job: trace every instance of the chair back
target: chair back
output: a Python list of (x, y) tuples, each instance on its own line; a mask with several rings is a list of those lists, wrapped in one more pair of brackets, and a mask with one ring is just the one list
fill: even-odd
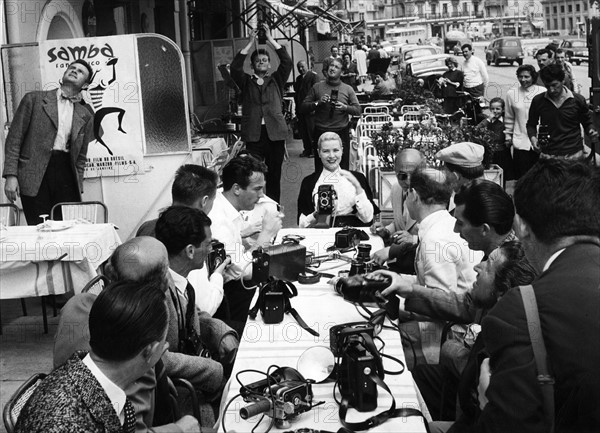
[(403, 105), (400, 110), (401, 114), (404, 114), (408, 112), (419, 112), (422, 108), (422, 106), (420, 105)]
[(58, 203), (52, 207), (50, 216), (52, 220), (54, 220), (59, 207), (62, 212), (62, 216), (63, 220), (67, 220), (82, 219), (94, 224), (99, 223), (108, 223), (108, 209), (104, 203), (97, 201), (86, 201), (84, 202), (64, 202)]
[(422, 113), (418, 112), (406, 112), (400, 117), (402, 117), (402, 121), (406, 124), (413, 124), (418, 123), (420, 122), (422, 117)]
[(93, 278), (82, 288), (81, 293), (91, 293), (95, 295), (99, 295), (103, 288), (107, 286), (110, 282), (106, 276), (102, 275), (97, 275)]
[(382, 105), (368, 105), (364, 107), (363, 111), (363, 115), (376, 114), (388, 114), (389, 116), (389, 110), (388, 106)]
[(11, 203), (0, 204), (0, 222), (6, 226), (16, 226), (20, 225), (20, 213), (19, 209), (15, 204)]
[(16, 423), (21, 412), (28, 400), (39, 385), (47, 375), (43, 373), (36, 373), (20, 386), (7, 403), (4, 408), (3, 417), (4, 424), (8, 433), (13, 433)]

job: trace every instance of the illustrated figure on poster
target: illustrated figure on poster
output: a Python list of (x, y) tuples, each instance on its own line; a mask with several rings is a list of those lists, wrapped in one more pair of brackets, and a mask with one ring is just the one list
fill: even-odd
[[(94, 137), (98, 143), (99, 143), (108, 150), (109, 155), (113, 155), (112, 151), (102, 138), (104, 134), (102, 123), (103, 119), (109, 114), (114, 113), (118, 113), (118, 131), (126, 134), (122, 127), (122, 122), (126, 111), (124, 109), (117, 107), (103, 107), (103, 96), (106, 90), (112, 83), (116, 81), (116, 65), (118, 61), (118, 58), (110, 58), (105, 65), (112, 66), (112, 78), (105, 84), (103, 79), (102, 79), (89, 89), (89, 93), (91, 98), (93, 107), (95, 111), (93, 129)], [(93, 75), (92, 80), (96, 77), (98, 71)]]

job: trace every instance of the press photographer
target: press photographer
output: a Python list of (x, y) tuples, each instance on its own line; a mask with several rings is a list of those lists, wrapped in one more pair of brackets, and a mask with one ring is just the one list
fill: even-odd
[[(373, 195), (365, 177), (362, 173), (341, 169), (340, 164), (342, 160), (342, 142), (339, 135), (333, 132), (325, 132), (318, 139), (318, 155), (322, 165), (321, 169), (303, 179), (298, 198), (298, 219), (300, 228), (314, 227), (319, 219), (319, 212), (324, 212), (318, 209), (327, 209), (325, 212), (333, 214), (327, 218), (327, 223), (331, 226), (369, 226), (374, 216), (379, 213), (379, 208), (373, 203)], [(328, 184), (335, 194), (324, 196), (322, 187)]]
[[(342, 82), (341, 77), (343, 65), (341, 58), (330, 59), (326, 74), (326, 80), (314, 84), (300, 107), (300, 113), (307, 115), (314, 112), (315, 126), (313, 136), (313, 153), (317, 156), (319, 137), (326, 132), (335, 132), (340, 138), (343, 145), (343, 153), (341, 157), (341, 168), (349, 170), (349, 153), (350, 145), (349, 124), (350, 116), (360, 116), (360, 106), (356, 95), (352, 87)], [(319, 172), (323, 166), (321, 159), (315, 157), (315, 171)]]

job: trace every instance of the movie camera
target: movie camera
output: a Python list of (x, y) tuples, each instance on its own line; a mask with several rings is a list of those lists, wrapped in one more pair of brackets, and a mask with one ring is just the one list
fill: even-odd
[(215, 239), (211, 240), (211, 249), (206, 260), (209, 275), (212, 275), (217, 267), (221, 265), (227, 258), (225, 247), (223, 243)]
[(263, 413), (274, 419), (279, 428), (285, 428), (286, 422), (300, 414), (309, 410), (322, 402), (313, 405), (312, 381), (306, 379), (296, 370), (290, 367), (279, 367), (265, 379), (240, 387), (240, 394), (246, 403), (252, 403), (240, 409), (240, 415), (244, 420)]

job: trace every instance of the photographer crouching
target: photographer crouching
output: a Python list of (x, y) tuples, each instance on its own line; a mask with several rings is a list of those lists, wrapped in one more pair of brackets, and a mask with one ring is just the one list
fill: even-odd
[[(325, 132), (318, 139), (317, 151), (322, 167), (303, 179), (298, 198), (298, 219), (300, 228), (314, 227), (323, 221), (329, 226), (369, 226), (375, 214), (379, 213), (378, 207), (374, 204), (372, 192), (363, 174), (358, 172), (343, 170), (340, 165), (343, 158), (342, 141), (339, 135), (333, 132)], [(324, 220), (323, 216), (329, 216)]]

